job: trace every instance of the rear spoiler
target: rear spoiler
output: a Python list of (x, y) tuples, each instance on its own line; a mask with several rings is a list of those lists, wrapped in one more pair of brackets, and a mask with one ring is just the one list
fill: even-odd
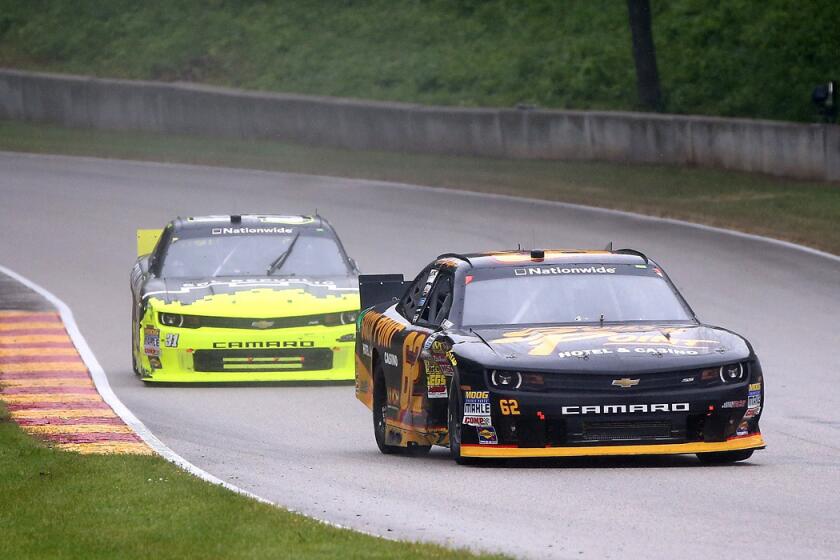
[(158, 240), (163, 233), (163, 229), (137, 229), (137, 255), (138, 257), (152, 253)]
[(389, 302), (396, 298), (401, 297), (405, 290), (406, 283), (402, 274), (382, 274), (380, 275), (359, 275), (358, 279), (361, 305), (361, 309), (365, 309), (383, 302)]

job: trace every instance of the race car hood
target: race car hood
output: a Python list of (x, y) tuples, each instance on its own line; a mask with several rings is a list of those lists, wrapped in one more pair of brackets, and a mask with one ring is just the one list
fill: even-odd
[(606, 326), (545, 326), (506, 328), (478, 328), (474, 331), (483, 339), (471, 344), (457, 344), (456, 353), (488, 367), (529, 369), (560, 372), (613, 371), (625, 373), (700, 367), (748, 359), (752, 354), (752, 349), (742, 337), (725, 329), (702, 325), (674, 326), (670, 325)]
[(231, 277), (217, 277), (210, 279), (159, 279), (147, 284), (143, 297), (158, 310), (183, 314), (228, 317), (280, 317), (306, 315), (359, 309), (358, 285), (353, 277), (344, 277), (311, 279), (292, 277), (259, 277), (253, 278)]

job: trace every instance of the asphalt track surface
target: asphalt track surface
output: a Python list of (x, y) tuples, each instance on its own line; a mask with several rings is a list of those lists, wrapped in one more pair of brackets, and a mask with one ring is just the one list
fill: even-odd
[[(242, 170), (0, 153), (0, 262), (50, 290), (69, 305), (119, 398), (164, 442), (200, 468), (270, 500), (318, 518), (389, 537), (430, 541), (537, 558), (708, 558), (716, 556), (762, 558), (838, 558), (840, 538), (840, 261), (764, 242), (679, 225), (529, 201), (427, 190), (383, 183)], [(643, 250), (663, 264), (702, 320), (738, 331), (752, 341), (764, 367), (767, 396), (761, 425), (769, 447), (746, 464), (704, 468), (694, 457), (608, 458), (504, 463), (472, 468), (455, 466), (443, 448), (424, 458), (381, 456), (375, 447), (369, 411), (354, 398), (352, 386), (286, 387), (143, 387), (130, 370), (128, 273), (134, 259), (136, 227), (160, 227), (174, 216), (257, 212), (312, 213), (316, 208), (334, 224), (348, 250), (365, 272), (402, 272), (410, 276), (439, 253), (528, 246), (547, 247), (601, 247), (608, 241)]]

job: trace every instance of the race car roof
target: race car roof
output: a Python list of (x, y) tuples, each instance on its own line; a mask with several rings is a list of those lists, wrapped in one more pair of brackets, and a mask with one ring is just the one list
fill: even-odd
[(442, 255), (436, 260), (455, 267), (492, 268), (521, 265), (525, 263), (551, 264), (560, 263), (634, 264), (643, 263), (648, 263), (649, 259), (641, 252), (633, 250), (620, 250), (616, 251), (600, 250), (556, 249), (544, 250), (516, 250), (463, 254), (450, 253)]
[(175, 231), (194, 230), (203, 230), (214, 227), (228, 226), (237, 227), (255, 227), (288, 226), (298, 228), (327, 229), (332, 231), (332, 227), (325, 218), (318, 215), (311, 216), (303, 215), (242, 214), (244, 215), (218, 215), (187, 217), (186, 218), (178, 217), (172, 223)]

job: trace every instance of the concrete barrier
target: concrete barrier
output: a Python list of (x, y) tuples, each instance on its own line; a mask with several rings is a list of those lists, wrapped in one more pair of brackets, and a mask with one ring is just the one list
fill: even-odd
[(264, 138), (314, 145), (346, 148), (509, 158), (588, 160), (706, 166), (811, 180), (840, 181), (840, 126), (707, 117), (620, 112), (453, 108), (247, 91), (194, 84), (116, 80), (0, 69), (0, 118), (55, 123), (73, 127), (119, 129), (246, 138)]

